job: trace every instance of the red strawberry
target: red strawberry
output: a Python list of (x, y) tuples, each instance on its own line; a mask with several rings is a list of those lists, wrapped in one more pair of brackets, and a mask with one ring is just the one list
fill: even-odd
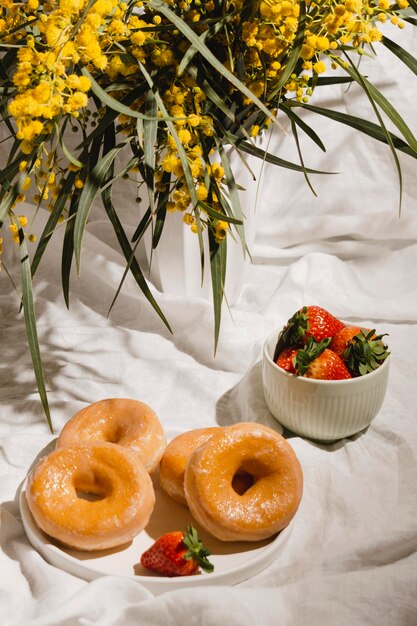
[(283, 348), (294, 346), (301, 346), (305, 345), (309, 337), (313, 337), (318, 343), (328, 337), (333, 337), (337, 331), (344, 327), (343, 323), (326, 310), (318, 306), (305, 306), (295, 313), (288, 321), (279, 335), (275, 351), (274, 358), (275, 363)]
[(295, 358), (298, 352), (297, 348), (288, 347), (290, 348), (286, 348), (281, 352), (276, 361), (276, 364), (283, 369), (291, 373), (296, 373), (295, 366), (294, 367)]
[(212, 572), (214, 567), (207, 558), (210, 553), (208, 549), (204, 547), (199, 538), (196, 530), (192, 526), (188, 526), (185, 533), (181, 531), (175, 531), (167, 533), (158, 538), (152, 546), (141, 555), (141, 565), (146, 568), (167, 576), (183, 576), (195, 574), (200, 568), (207, 572)]
[(389, 352), (387, 346), (382, 340), (385, 334), (376, 335), (376, 330), (362, 329), (358, 329), (358, 332), (351, 331), (351, 337), (348, 339), (343, 350), (343, 335), (339, 340), (335, 334), (330, 347), (332, 349), (334, 341), (338, 351), (342, 349), (341, 355), (352, 376), (361, 376), (371, 372), (378, 368), (388, 356)]
[(295, 358), (295, 367), (298, 375), (308, 378), (327, 380), (333, 380), (350, 379), (351, 375), (344, 362), (341, 357), (328, 348), (332, 338), (328, 338), (318, 343), (314, 338), (310, 337), (305, 347), (299, 349)]
[(357, 326), (345, 326), (336, 332), (329, 347), (337, 354), (341, 356), (356, 335), (357, 335), (363, 330), (369, 333), (369, 329), (362, 329)]

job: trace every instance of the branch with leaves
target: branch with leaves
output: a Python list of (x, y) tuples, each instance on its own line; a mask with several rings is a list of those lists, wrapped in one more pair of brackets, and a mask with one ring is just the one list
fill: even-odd
[[(84, 234), (91, 212), (100, 198), (126, 261), (126, 270), (116, 289), (112, 307), (128, 272), (168, 328), (169, 322), (155, 299), (136, 256), (137, 247), (148, 230), (152, 233), (152, 248), (158, 247), (166, 219), (182, 219), (198, 238), (200, 267), (210, 264), (213, 297), (215, 350), (218, 342), (227, 262), (227, 243), (232, 235), (246, 252), (244, 217), (239, 200), (239, 182), (235, 178), (227, 146), (245, 162), (249, 155), (301, 173), (311, 188), (310, 175), (325, 174), (305, 164), (298, 135), (305, 134), (323, 151), (324, 143), (303, 117), (303, 110), (333, 119), (388, 145), (398, 174), (401, 206), (402, 180), (398, 151), (417, 158), (417, 141), (408, 126), (384, 95), (360, 72), (360, 57), (383, 45), (416, 75), (417, 63), (412, 54), (382, 34), (379, 26), (388, 21), (399, 28), (416, 26), (417, 0), (329, 0), (316, 2), (301, 0), (133, 0), (29, 0), (25, 1), (3, 0), (0, 10), (0, 122), (9, 157), (0, 174), (0, 210), (1, 244), (21, 246), (21, 300), (37, 384), (48, 421), (51, 425), (38, 338), (32, 284), (49, 242), (60, 225), (64, 230), (61, 267), (63, 294), (68, 307), (70, 300), (70, 274), (73, 263), (81, 273)], [(355, 83), (361, 88), (375, 118), (372, 122), (311, 104), (316, 89), (342, 83)], [(146, 197), (146, 208), (140, 213), (134, 234), (130, 239), (111, 194), (113, 185), (121, 178), (131, 185), (139, 197)], [(257, 147), (256, 137), (270, 129), (281, 133), (281, 120), (285, 115), (289, 120), (300, 162), (291, 162)], [(41, 206), (51, 212), (37, 243), (29, 231)], [(19, 205), (29, 197), (33, 202), (33, 216), (20, 216)], [(26, 248), (35, 245), (30, 258)], [(387, 120), (397, 131), (387, 129)]]

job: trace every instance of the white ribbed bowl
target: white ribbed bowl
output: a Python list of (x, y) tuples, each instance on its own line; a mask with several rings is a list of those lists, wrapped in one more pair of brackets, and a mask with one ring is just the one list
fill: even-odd
[(270, 411), (280, 424), (297, 434), (318, 441), (328, 442), (347, 437), (360, 431), (367, 427), (378, 413), (385, 396), (388, 380), (390, 355), (377, 370), (362, 377), (344, 380), (329, 381), (309, 379), (291, 374), (276, 365), (272, 359), (280, 330), (274, 332), (267, 339), (264, 345), (262, 364), (262, 376), (265, 399)]

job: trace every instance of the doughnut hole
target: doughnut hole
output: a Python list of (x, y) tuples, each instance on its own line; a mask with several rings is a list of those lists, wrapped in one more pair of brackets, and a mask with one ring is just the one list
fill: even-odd
[(231, 485), (234, 491), (239, 495), (244, 495), (249, 491), (251, 487), (255, 486), (260, 479), (265, 478), (272, 473), (270, 469), (261, 458), (254, 458), (252, 459), (242, 459), (232, 477), (231, 481)]
[(91, 502), (103, 500), (111, 495), (113, 491), (113, 487), (110, 480), (106, 478), (103, 474), (97, 472), (93, 470), (87, 471), (79, 472), (73, 476), (73, 488), (77, 497), (77, 498)]
[(126, 429), (122, 425), (112, 422), (114, 423), (109, 423), (109, 428), (103, 431), (103, 439), (109, 443), (124, 445), (124, 440), (126, 436)]
[(239, 469), (234, 475), (232, 479), (232, 487), (236, 494), (240, 496), (244, 495), (255, 483), (256, 479), (254, 475), (248, 472), (243, 469)]

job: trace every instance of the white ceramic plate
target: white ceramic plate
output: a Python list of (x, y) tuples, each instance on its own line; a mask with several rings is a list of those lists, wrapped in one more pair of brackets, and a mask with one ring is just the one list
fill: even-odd
[[(23, 525), (28, 538), (35, 549), (51, 564), (71, 574), (90, 581), (104, 575), (117, 575), (134, 579), (155, 595), (179, 588), (210, 585), (234, 585), (253, 576), (261, 571), (274, 561), (281, 546), (285, 529), (272, 539), (261, 542), (223, 542), (216, 539), (201, 529), (192, 517), (188, 509), (173, 501), (160, 489), (158, 477), (154, 476), (154, 482), (156, 501), (155, 507), (147, 527), (128, 544), (115, 549), (93, 552), (83, 552), (55, 545), (51, 539), (40, 530), (33, 518), (28, 507), (26, 497), (26, 481), (23, 485), (20, 494), (20, 508)], [(140, 564), (140, 556), (160, 535), (173, 530), (183, 530), (188, 524), (194, 524), (203, 542), (211, 551), (210, 559), (214, 566), (214, 572), (208, 574), (203, 572), (197, 575), (171, 578), (160, 576), (142, 568)], [(173, 438), (179, 431), (167, 433)]]

